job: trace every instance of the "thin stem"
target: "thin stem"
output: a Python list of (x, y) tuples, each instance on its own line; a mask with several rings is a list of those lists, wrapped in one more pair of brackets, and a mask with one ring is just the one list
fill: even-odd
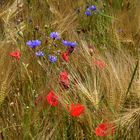
[(132, 84), (135, 76), (136, 74), (137, 68), (138, 70), (139, 61), (140, 60), (138, 60), (135, 67), (133, 74), (131, 78), (131, 80), (127, 89), (126, 93), (125, 94), (125, 98), (127, 98), (127, 96), (131, 87)]

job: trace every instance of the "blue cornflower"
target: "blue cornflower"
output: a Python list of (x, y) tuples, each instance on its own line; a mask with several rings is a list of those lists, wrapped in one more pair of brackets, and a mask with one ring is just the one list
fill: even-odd
[(63, 45), (65, 46), (72, 47), (76, 47), (77, 45), (77, 43), (76, 42), (72, 42), (64, 40), (62, 40)]
[(64, 40), (62, 40), (62, 42), (64, 46), (68, 46), (68, 41)]
[(49, 57), (48, 57), (50, 62), (55, 63), (57, 61), (57, 57), (53, 55), (49, 55)]
[(54, 39), (59, 40), (60, 38), (59, 33), (57, 32), (51, 32), (50, 35), (51, 38)]
[(26, 45), (30, 47), (31, 48), (35, 48), (40, 45), (41, 45), (41, 41), (39, 40), (28, 40), (30, 41), (26, 42)]
[(44, 52), (40, 51), (39, 51), (35, 53), (37, 57), (43, 57), (44, 56)]
[(91, 12), (90, 11), (87, 11), (86, 10), (85, 15), (90, 16), (91, 16)]
[(77, 45), (77, 43), (75, 42), (69, 42), (69, 46), (72, 47), (76, 47)]
[(93, 5), (89, 7), (88, 6), (87, 10), (96, 11), (96, 9), (97, 9), (95, 5)]

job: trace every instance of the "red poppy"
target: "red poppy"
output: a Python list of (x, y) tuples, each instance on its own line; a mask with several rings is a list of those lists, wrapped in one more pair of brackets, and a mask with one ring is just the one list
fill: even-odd
[(100, 60), (94, 60), (94, 64), (100, 69), (104, 69), (106, 65), (104, 61)]
[(60, 84), (61, 84), (66, 88), (68, 88), (70, 84), (69, 78), (68, 77), (68, 73), (65, 71), (62, 72), (61, 71), (59, 77), (60, 75)]
[(114, 133), (115, 129), (114, 130), (113, 124), (106, 123), (102, 123), (98, 125), (95, 130), (96, 136), (104, 137), (109, 135), (110, 134)]
[(80, 116), (83, 112), (84, 114), (85, 108), (83, 105), (79, 104), (74, 104), (76, 105), (72, 104), (71, 104), (69, 109), (67, 110), (69, 111), (71, 116), (76, 117)]
[(63, 52), (65, 53), (62, 53), (62, 57), (65, 61), (66, 62), (68, 63), (69, 61), (69, 56), (67, 52)]
[(18, 59), (20, 59), (20, 51), (16, 50), (18, 51), (13, 52), (12, 51), (9, 55)]
[(57, 106), (58, 104), (58, 98), (53, 91), (50, 91), (46, 97), (46, 99), (49, 105), (50, 104), (52, 106)]

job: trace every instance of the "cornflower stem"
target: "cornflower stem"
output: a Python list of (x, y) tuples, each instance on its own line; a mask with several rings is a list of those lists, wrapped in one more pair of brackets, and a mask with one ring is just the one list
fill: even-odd
[(112, 16), (107, 15), (101, 12), (99, 12), (99, 15), (109, 18), (116, 20), (118, 20), (118, 19)]
[(91, 16), (89, 20), (88, 26), (86, 26), (90, 28), (88, 29), (91, 29), (90, 24), (92, 20), (93, 16)]
[(127, 96), (130, 90), (132, 84), (135, 76), (136, 74), (137, 68), (138, 70), (139, 61), (139, 59), (137, 62), (133, 73), (129, 84), (127, 90), (125, 94), (125, 98), (127, 98)]

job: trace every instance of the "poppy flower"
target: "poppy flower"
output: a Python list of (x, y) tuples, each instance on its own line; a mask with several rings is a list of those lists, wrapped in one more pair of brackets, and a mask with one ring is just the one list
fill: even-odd
[(113, 124), (106, 123), (102, 123), (98, 125), (95, 130), (96, 136), (105, 137), (109, 135), (110, 134), (114, 133), (115, 129), (113, 128)]
[(104, 61), (100, 60), (94, 60), (94, 64), (100, 69), (104, 69), (106, 65)]
[(69, 60), (69, 56), (67, 52), (63, 52), (65, 53), (62, 53), (62, 57), (68, 64)]
[(52, 106), (57, 106), (58, 104), (58, 98), (53, 91), (50, 91), (46, 97), (46, 99), (49, 105), (50, 104)]
[(16, 50), (18, 51), (13, 52), (12, 51), (9, 55), (16, 58), (16, 59), (20, 59), (20, 51)]
[(59, 77), (60, 75), (60, 84), (61, 84), (66, 88), (68, 88), (70, 84), (69, 78), (68, 77), (68, 73), (65, 71), (62, 72), (61, 71)]
[(75, 117), (79, 117), (83, 112), (84, 114), (85, 109), (84, 105), (78, 104), (71, 104), (69, 109), (68, 107), (68, 110), (71, 116)]

